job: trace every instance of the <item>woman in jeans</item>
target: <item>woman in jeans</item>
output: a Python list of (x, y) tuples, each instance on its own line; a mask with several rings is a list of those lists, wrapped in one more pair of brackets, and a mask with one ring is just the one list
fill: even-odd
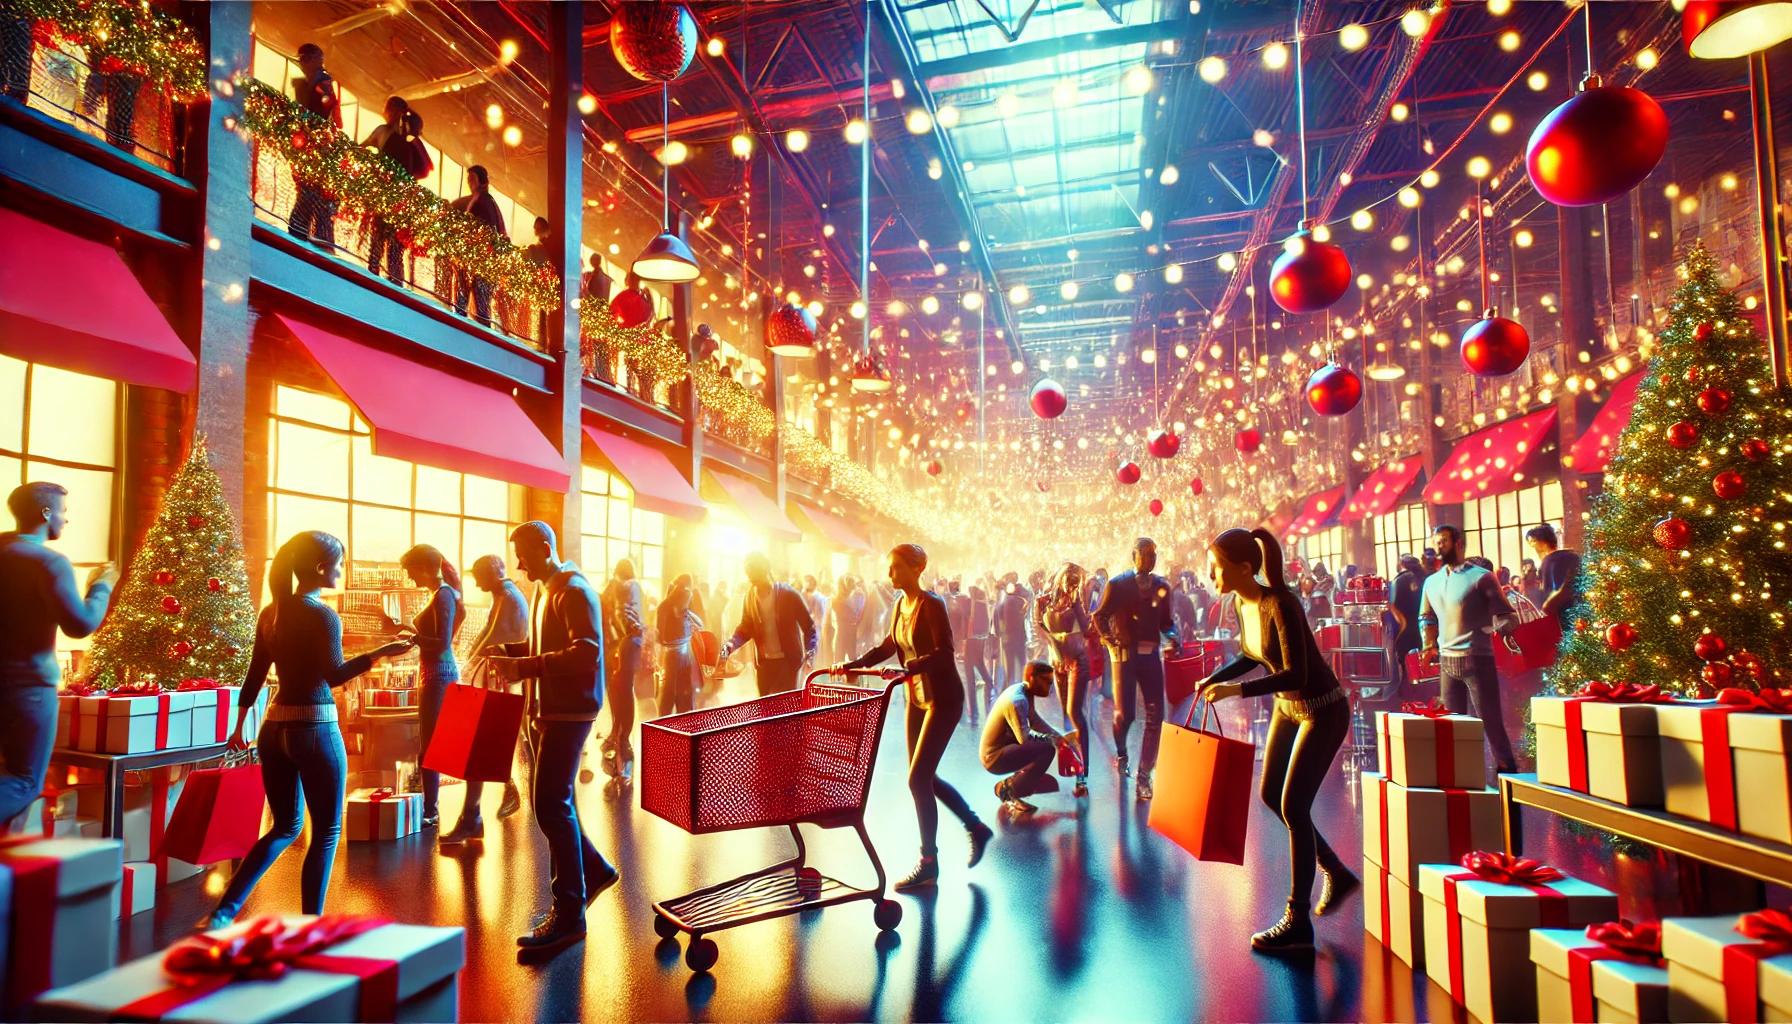
[(657, 609), (656, 623), (659, 643), (662, 651), (662, 669), (657, 713), (662, 717), (677, 712), (687, 712), (693, 709), (697, 667), (692, 647), (692, 638), (702, 627), (702, 621), (691, 607), (693, 592), (692, 577), (688, 574), (681, 574), (672, 582), (665, 599)]
[(337, 588), (342, 571), (342, 542), (325, 532), (297, 533), (275, 553), (268, 576), (272, 600), (260, 616), (248, 674), (239, 695), (238, 721), (228, 743), (232, 752), (248, 747), (242, 735), (247, 709), (254, 706), (271, 666), (278, 670), (279, 687), (258, 738), (264, 785), (274, 822), (238, 866), (215, 910), (201, 925), (207, 929), (224, 927), (235, 919), (252, 888), (280, 854), (300, 835), (307, 809), (314, 823), (301, 874), (302, 914), (322, 914), (344, 808), (347, 761), (331, 690), (370, 669), (375, 661), (405, 653), (413, 644), (409, 639), (393, 641), (373, 651), (345, 661), (341, 649), (342, 624), (336, 612), (317, 597), (320, 590)]
[(1059, 571), (1051, 589), (1040, 595), (1035, 604), (1035, 623), (1039, 632), (1048, 639), (1050, 657), (1062, 704), (1084, 767), (1077, 777), (1072, 795), (1080, 798), (1087, 796), (1088, 733), (1087, 702), (1091, 671), (1086, 636), (1092, 628), (1091, 612), (1082, 598), (1086, 576), (1081, 566), (1067, 562)]
[[(410, 634), (420, 654), (419, 724), (420, 728), (419, 764), (430, 743), (449, 686), (459, 681), (458, 665), (454, 653), (454, 639), (465, 618), (460, 575), (435, 547), (422, 543), (406, 551), (399, 562), (413, 584), (432, 593), (431, 600), (413, 620)], [(423, 799), (423, 829), (438, 825), (440, 772), (420, 768)]]

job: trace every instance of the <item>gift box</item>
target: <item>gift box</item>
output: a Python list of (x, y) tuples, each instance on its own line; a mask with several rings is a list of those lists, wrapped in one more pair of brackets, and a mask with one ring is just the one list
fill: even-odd
[(192, 747), (194, 694), (186, 691), (114, 692), (109, 694), (79, 697), (74, 748), (83, 751), (124, 754)]
[(1668, 1019), (1677, 1022), (1728, 1020), (1732, 1024), (1750, 1024), (1762, 1021), (1792, 1021), (1792, 923), (1783, 912), (1767, 911), (1747, 915), (1665, 919), (1662, 923), (1662, 947), (1668, 966)]
[(1384, 867), (1409, 887), (1416, 886), (1419, 865), (1427, 863), (1456, 863), (1467, 853), (1499, 846), (1503, 843), (1502, 806), (1495, 790), (1436, 789), (1399, 786), (1379, 773), (1363, 772), (1362, 777), (1365, 857)]
[(54, 747), (68, 749), (74, 747), (78, 734), (79, 709), (80, 695), (64, 692), (58, 694), (58, 712), (56, 737), (54, 741)]
[(401, 708), (414, 706), (416, 691), (408, 689), (367, 688), (362, 691), (362, 697), (367, 707)]
[(128, 779), (134, 775), (142, 779), (143, 785), (127, 784), (124, 793), (124, 805), (118, 838), (123, 841), (126, 860), (152, 861), (158, 870), (156, 883), (163, 885), (191, 878), (205, 870), (200, 865), (170, 857), (163, 849), (167, 825), (184, 789), (186, 775), (180, 768), (170, 766), (126, 774)]
[(1536, 972), (1531, 961), (1529, 931), (1534, 928), (1564, 928), (1604, 922), (1617, 917), (1617, 899), (1612, 893), (1527, 859), (1482, 852), (1463, 858), (1463, 865), (1425, 864), (1419, 868), (1419, 889), (1424, 902), (1424, 937), (1427, 974), (1474, 1016), (1484, 1022), (1536, 1020)]
[(1582, 929), (1536, 929), (1531, 932), (1531, 959), (1536, 968), (1537, 1020), (1589, 1024), (1596, 1022), (1658, 1022), (1668, 1020), (1668, 971), (1660, 956), (1660, 926), (1628, 927), (1617, 921)]
[(1365, 855), (1363, 879), (1365, 929), (1393, 954), (1413, 968), (1423, 968), (1423, 906), (1420, 897), (1407, 883), (1395, 877), (1384, 867)]
[(1572, 789), (1633, 807), (1660, 807), (1662, 802), (1661, 754), (1657, 730), (1657, 702), (1628, 702), (1621, 698), (1632, 690), (1660, 692), (1653, 687), (1633, 687), (1627, 690), (1614, 687), (1604, 692), (1621, 695), (1614, 698), (1584, 695), (1565, 697), (1538, 696), (1531, 699), (1531, 715), (1536, 730), (1537, 774), (1540, 782)]
[(347, 798), (344, 822), (344, 836), (351, 841), (370, 841), (398, 839), (421, 830), (423, 799), (421, 793), (398, 793), (389, 788), (352, 790)]
[[(72, 821), (82, 816), (83, 801), (80, 787), (59, 787), (47, 783), (42, 794), (36, 798), (17, 816), (0, 826), (9, 826), (11, 832), (20, 835), (53, 836), (67, 833), (67, 828), (59, 834), (57, 822)], [(90, 790), (98, 787), (83, 787)]]
[(4, 1005), (20, 1007), (45, 989), (71, 984), (110, 968), (116, 962), (117, 940), (114, 909), (122, 873), (122, 851), (118, 841), (100, 839), (54, 838), (13, 840), (0, 845), (0, 874), (9, 875), (11, 906), (5, 924), (9, 957), (4, 960)]
[(154, 908), (157, 885), (157, 869), (155, 863), (143, 862), (126, 862), (123, 867), (118, 900), (114, 907), (113, 920), (126, 919)]
[[(1736, 690), (1724, 690), (1718, 703), (1663, 705), (1657, 711), (1664, 803), (1668, 812), (1781, 843), (1792, 842), (1792, 795), (1788, 786), (1787, 751), (1792, 748), (1792, 703), (1777, 690), (1759, 695)], [(1748, 800), (1738, 800), (1737, 779), (1748, 779)]]
[[(195, 686), (186, 691), (192, 694), (194, 701), (192, 712), (192, 746), (220, 745), (228, 740), (235, 725), (236, 708), (240, 686)], [(187, 686), (194, 681), (181, 684)]]
[(1400, 712), (1377, 712), (1378, 768), (1397, 785), (1410, 787), (1480, 789), (1487, 785), (1483, 722), (1473, 716), (1450, 714), (1438, 706), (1407, 702)]
[[(349, 918), (294, 917), (261, 919), (189, 939), (165, 952), (138, 959), (87, 980), (45, 993), (36, 1007), (43, 1018), (72, 1021), (149, 1020), (251, 1023), (282, 1021), (456, 1021), (459, 972), (465, 963), (464, 930), (457, 927), (428, 927)], [(249, 942), (260, 955), (250, 956), (231, 973), (212, 970), (223, 965), (207, 949), (247, 935), (278, 935), (277, 942)], [(269, 970), (272, 960), (286, 964), (283, 971)]]

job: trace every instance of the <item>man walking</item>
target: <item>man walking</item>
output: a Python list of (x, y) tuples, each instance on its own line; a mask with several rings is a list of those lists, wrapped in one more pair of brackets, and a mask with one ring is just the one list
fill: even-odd
[(632, 780), (633, 753), (631, 739), (635, 715), (635, 679), (639, 673), (645, 645), (645, 624), (642, 593), (631, 559), (623, 558), (616, 563), (612, 577), (602, 596), (605, 644), (612, 651), (607, 667), (606, 696), (612, 715), (612, 728), (601, 744), (602, 762), (607, 775), (625, 785)]
[(813, 662), (818, 652), (819, 637), (815, 624), (801, 595), (789, 585), (772, 581), (769, 559), (761, 552), (748, 555), (744, 569), (750, 583), (743, 598), (740, 620), (732, 636), (721, 647), (720, 656), (723, 661), (750, 641), (755, 644), (757, 684), (761, 696), (795, 689), (802, 667)]
[(1135, 543), (1132, 569), (1115, 575), (1103, 589), (1098, 607), (1092, 613), (1094, 625), (1108, 647), (1111, 678), (1116, 688), (1114, 730), (1117, 772), (1123, 778), (1129, 774), (1127, 739), (1141, 695), (1146, 708), (1135, 797), (1140, 801), (1149, 801), (1153, 795), (1151, 776), (1157, 756), (1165, 702), (1163, 650), (1166, 640), (1173, 649), (1181, 643), (1173, 619), (1169, 581), (1154, 572), (1157, 554), (1153, 539), (1141, 537)]
[(1423, 582), (1418, 618), (1423, 635), (1422, 660), (1440, 665), (1440, 693), (1446, 706), (1455, 714), (1467, 714), (1471, 703), (1483, 724), (1499, 773), (1516, 773), (1517, 763), (1507, 731), (1490, 634), (1496, 631), (1508, 642), (1517, 615), (1488, 570), (1466, 562), (1462, 532), (1454, 525), (1441, 525), (1434, 531), (1433, 542), (1441, 568)]

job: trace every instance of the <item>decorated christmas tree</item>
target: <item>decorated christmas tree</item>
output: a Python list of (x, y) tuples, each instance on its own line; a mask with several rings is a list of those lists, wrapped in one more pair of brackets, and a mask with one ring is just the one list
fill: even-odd
[(1575, 612), (1550, 679), (1557, 691), (1569, 692), (1592, 680), (1653, 684), (1673, 693), (1691, 695), (1733, 686), (1750, 689), (1792, 686), (1792, 531), (1792, 397), (1774, 385), (1763, 340), (1745, 319), (1743, 302), (1720, 285), (1714, 263), (1701, 247), (1686, 256), (1670, 319), (1605, 477), (1604, 491), (1595, 499), (1583, 572), (1584, 602)]
[(164, 497), (159, 514), (133, 559), (108, 617), (94, 639), (87, 663), (87, 682), (109, 690), (124, 683), (149, 683), (172, 689), (187, 679), (206, 678), (234, 686), (246, 674), (256, 620), (234, 515), (225, 498), (202, 436), (197, 436)]

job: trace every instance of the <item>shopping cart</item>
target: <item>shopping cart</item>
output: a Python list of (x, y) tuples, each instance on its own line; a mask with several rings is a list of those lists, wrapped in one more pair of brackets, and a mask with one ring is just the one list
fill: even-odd
[[(880, 931), (894, 930), (902, 916), (902, 904), (885, 897), (886, 873), (864, 828), (864, 813), (879, 738), (891, 692), (907, 675), (899, 670), (857, 669), (844, 672), (846, 677), (883, 679), (879, 689), (815, 681), (829, 671), (810, 672), (801, 688), (740, 703), (661, 718), (643, 724), (640, 753), (642, 807), (693, 834), (772, 826), (788, 827), (796, 848), (794, 857), (756, 871), (653, 904), (655, 933), (670, 940), (683, 931), (691, 936), (685, 959), (692, 971), (707, 972), (719, 955), (710, 932), (861, 899), (874, 901), (874, 919)], [(804, 823), (824, 828), (853, 827), (865, 848), (877, 877), (874, 888), (856, 888), (807, 866), (805, 844), (797, 825)]]

